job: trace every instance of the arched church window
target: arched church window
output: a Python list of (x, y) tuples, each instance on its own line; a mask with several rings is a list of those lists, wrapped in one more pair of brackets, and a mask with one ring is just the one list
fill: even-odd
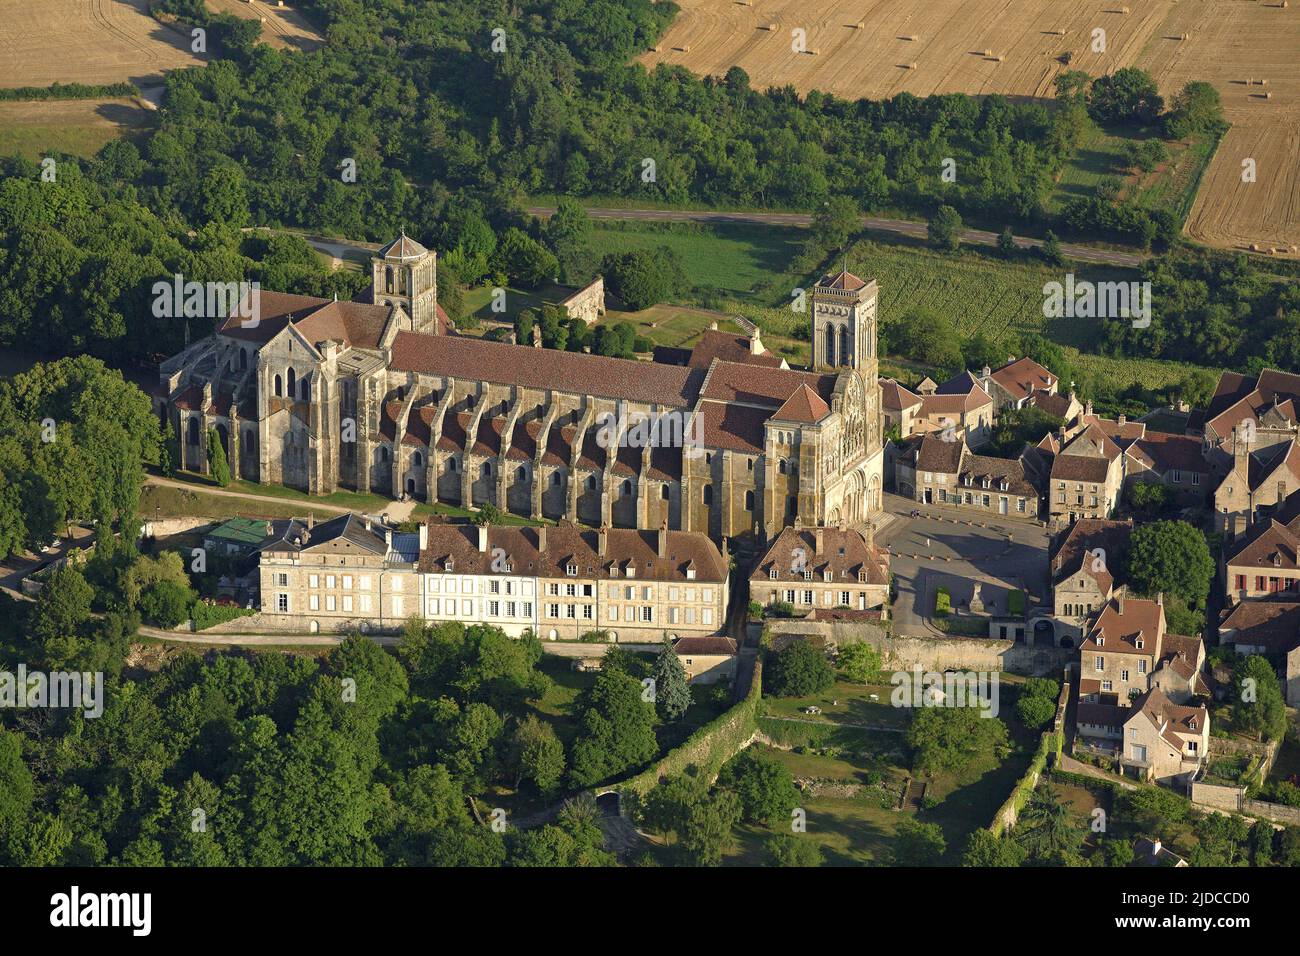
[(840, 359), (843, 364), (849, 364), (850, 349), (849, 344), (849, 335), (847, 325), (840, 328)]
[(385, 269), (385, 291), (389, 293), (393, 293), (393, 270), (391, 266), (387, 266)]
[(273, 381), (273, 387), (274, 395), (278, 397), (282, 396), (282, 380), (280, 374), (275, 374)]
[(291, 366), (286, 373), (287, 393), (289, 397), (294, 397), (296, 392), (296, 372)]
[(709, 485), (704, 485), (702, 492), (702, 501), (704, 505), (711, 505), (713, 496), (712, 491), (712, 487)]

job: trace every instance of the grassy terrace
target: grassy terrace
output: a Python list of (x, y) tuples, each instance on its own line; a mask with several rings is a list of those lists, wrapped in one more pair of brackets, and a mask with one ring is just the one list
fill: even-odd
[[(850, 795), (823, 793), (802, 798), (800, 805), (807, 813), (808, 835), (820, 843), (827, 865), (888, 865), (891, 861), (894, 832), (907, 814), (940, 825), (948, 847), (943, 863), (956, 866), (971, 831), (988, 824), (1028, 766), (1037, 738), (1020, 724), (1011, 705), (1015, 691), (1004, 682), (999, 717), (1007, 722), (1014, 750), (1005, 761), (990, 754), (957, 773), (938, 773), (927, 780), (927, 794), (939, 802), (930, 809), (895, 809), (911, 771), (904, 735), (911, 711), (890, 706), (890, 685), (858, 685), (840, 681), (824, 693), (807, 698), (764, 698), (765, 715), (759, 725), (778, 746), (757, 745), (763, 752), (785, 765), (797, 779), (861, 785), (861, 790)], [(764, 843), (776, 830), (744, 825), (736, 830), (737, 842), (726, 862), (734, 866), (762, 863)], [(805, 715), (800, 711), (811, 704), (823, 709), (822, 715)], [(897, 727), (897, 733), (854, 726)]]

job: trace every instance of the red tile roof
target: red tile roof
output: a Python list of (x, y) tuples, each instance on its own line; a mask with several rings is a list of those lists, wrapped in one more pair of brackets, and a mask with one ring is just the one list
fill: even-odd
[(830, 414), (830, 409), (826, 402), (804, 382), (799, 386), (772, 416), (774, 420), (808, 423), (817, 423)]
[[(393, 342), (391, 367), (398, 371), (408, 371), (542, 389), (559, 387), (589, 395), (681, 407), (692, 405), (706, 374), (700, 370), (639, 361), (501, 343), (472, 338), (399, 332)], [(751, 366), (734, 366), (754, 373)]]
[(755, 354), (751, 352), (750, 340), (747, 336), (715, 330), (706, 330), (691, 350), (686, 364), (693, 368), (708, 369), (714, 359), (732, 362), (770, 367), (780, 367), (782, 359), (768, 350)]
[(996, 371), (992, 372), (990, 377), (1017, 400), (1024, 399), (1037, 390), (1050, 390), (1058, 381), (1047, 369), (1032, 359), (1024, 357), (1006, 365)]

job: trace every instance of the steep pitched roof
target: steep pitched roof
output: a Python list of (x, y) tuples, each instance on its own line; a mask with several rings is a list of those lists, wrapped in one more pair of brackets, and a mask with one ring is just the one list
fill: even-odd
[[(1123, 597), (1121, 608), (1121, 599), (1110, 600), (1104, 607), (1080, 647), (1081, 654), (1099, 651), (1105, 653), (1127, 653), (1160, 656), (1161, 623), (1163, 619), (1163, 607), (1154, 600)], [(1142, 642), (1142, 647), (1137, 647), (1138, 641)]]
[[(1050, 552), (1050, 573), (1054, 585), (1081, 573), (1093, 578), (1104, 595), (1113, 587), (1114, 579), (1111, 569), (1120, 567), (1133, 527), (1132, 519), (1117, 520), (1085, 518), (1075, 521), (1068, 531), (1054, 542)], [(1096, 550), (1101, 550), (1104, 554), (1096, 555)]]
[(801, 384), (807, 384), (829, 404), (833, 397), (837, 378), (836, 374), (822, 374), (786, 369), (758, 367), (744, 364), (716, 360), (709, 370), (699, 393), (701, 398), (779, 408)]
[(693, 368), (708, 369), (714, 359), (737, 363), (780, 368), (783, 359), (766, 349), (756, 355), (751, 349), (751, 340), (744, 335), (711, 329), (704, 332), (689, 353), (686, 364)]
[(922, 402), (920, 397), (892, 379), (882, 378), (880, 382), (882, 398), (882, 406), (886, 409), (893, 411), (901, 411), (905, 409), (919, 406)]
[(771, 416), (773, 420), (788, 421), (803, 423), (815, 423), (820, 421), (830, 413), (830, 409), (826, 402), (804, 382), (800, 384), (775, 413)]
[(869, 283), (846, 270), (841, 270), (838, 274), (824, 276), (816, 283), (820, 287), (848, 291), (856, 291), (865, 287)]
[(861, 583), (859, 575), (865, 572), (868, 584), (888, 584), (889, 554), (879, 548), (869, 547), (863, 533), (854, 529), (824, 528), (795, 528), (787, 525), (773, 542), (756, 566), (750, 577), (753, 582), (766, 581), (805, 582), (804, 570), (813, 572), (813, 582), (825, 583), (825, 571), (831, 571), (833, 583)]
[(1028, 357), (1023, 357), (1006, 365), (991, 373), (990, 377), (1018, 401), (1030, 396), (1036, 390), (1049, 390), (1057, 383), (1057, 379), (1045, 367)]
[(916, 470), (946, 474), (957, 474), (961, 467), (963, 457), (966, 451), (964, 440), (946, 441), (939, 437), (928, 434), (922, 437), (916, 452)]
[(402, 233), (399, 237), (391, 241), (382, 247), (377, 254), (379, 258), (392, 259), (418, 259), (428, 254), (428, 250), (419, 243)]
[(1235, 635), (1228, 639), (1234, 643), (1263, 647), (1268, 655), (1286, 654), (1300, 645), (1300, 595), (1275, 595), (1268, 599), (1242, 601), (1229, 611), (1220, 624), (1221, 635), (1228, 631), (1236, 631)]

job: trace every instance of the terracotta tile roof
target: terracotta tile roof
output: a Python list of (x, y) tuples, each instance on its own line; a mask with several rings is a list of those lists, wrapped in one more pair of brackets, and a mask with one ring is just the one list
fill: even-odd
[(764, 368), (718, 360), (713, 364), (699, 393), (701, 398), (729, 402), (733, 401), (779, 408), (801, 384), (808, 384), (828, 405), (833, 397), (837, 376), (833, 374), (819, 374), (788, 369)]
[[(1277, 595), (1267, 599), (1243, 601), (1229, 611), (1220, 624), (1221, 640), (1241, 644), (1263, 647), (1266, 655), (1286, 654), (1300, 646), (1300, 595)], [(1226, 631), (1236, 631), (1232, 637), (1224, 637)]]
[(771, 417), (775, 420), (805, 423), (817, 423), (830, 414), (830, 409), (826, 402), (804, 382), (799, 386)]
[(237, 339), (264, 344), (277, 334), (293, 319), (301, 319), (332, 301), (324, 298), (262, 290), (258, 294), (258, 321), (254, 324), (244, 325), (249, 321), (235, 313), (219, 323), (218, 333)]
[(693, 368), (708, 369), (714, 359), (731, 362), (769, 367), (780, 367), (782, 359), (767, 349), (757, 355), (751, 352), (750, 339), (744, 335), (714, 330), (705, 330), (690, 352), (686, 364)]
[(428, 254), (428, 250), (419, 243), (402, 233), (399, 237), (391, 241), (379, 249), (376, 255), (380, 258), (395, 259), (411, 259), (420, 258)]
[(856, 291), (865, 287), (869, 283), (846, 270), (842, 270), (834, 275), (826, 275), (819, 279), (817, 285), (823, 288), (850, 291)]
[(1105, 459), (1079, 456), (1058, 454), (1053, 460), (1050, 478), (1054, 481), (1059, 480), (1105, 484), (1109, 471), (1109, 464)]
[(1130, 714), (1130, 708), (1111, 704), (1094, 704), (1080, 701), (1076, 706), (1076, 723), (1105, 727), (1117, 730), (1121, 728)]
[(1151, 432), (1133, 443), (1125, 453), (1160, 474), (1175, 470), (1192, 473), (1209, 474), (1210, 468), (1202, 453), (1202, 444), (1199, 438), (1188, 436), (1157, 432)]
[[(1084, 518), (1076, 521), (1064, 535), (1058, 537), (1050, 552), (1050, 572), (1054, 586), (1068, 578), (1082, 573), (1092, 578), (1097, 584), (1102, 594), (1108, 594), (1113, 586), (1114, 578), (1111, 569), (1121, 567), (1133, 527), (1132, 519), (1118, 520)], [(1094, 554), (1099, 549), (1104, 553), (1104, 557)]]
[[(889, 554), (878, 548), (869, 548), (862, 533), (854, 529), (822, 528), (797, 529), (788, 525), (776, 538), (760, 560), (750, 578), (751, 582), (776, 581), (790, 583), (805, 583), (804, 568), (813, 572), (812, 583), (826, 584), (824, 571), (831, 570), (833, 584), (861, 584), (859, 573), (866, 572), (868, 584), (888, 584)], [(816, 544), (821, 537), (821, 548)]]
[(1129, 718), (1124, 721), (1125, 725), (1142, 715), (1161, 732), (1161, 737), (1181, 751), (1182, 742), (1176, 733), (1199, 737), (1209, 724), (1209, 712), (1204, 706), (1193, 707), (1174, 704), (1157, 686), (1131, 702)]
[(713, 401), (701, 401), (695, 414), (702, 416), (702, 440), (705, 447), (725, 449), (757, 455), (762, 454), (765, 446), (765, 423), (772, 414), (765, 409)]
[[(628, 560), (634, 564), (635, 577), (629, 580), (688, 581), (687, 568), (694, 568), (696, 582), (721, 584), (727, 578), (727, 567), (716, 545), (702, 532), (666, 531), (665, 557), (658, 556), (659, 531), (614, 528), (606, 529), (606, 554), (598, 554), (599, 532), (568, 525), (545, 528), (497, 526), (486, 527), (486, 550), (479, 549), (479, 528), (469, 525), (450, 525), (429, 519), (427, 547), (420, 552), (420, 573), (443, 572), (450, 556), (456, 574), (491, 574), (495, 548), (500, 548), (512, 567), (512, 573), (564, 579), (569, 562), (577, 566), (577, 577), (624, 577), (620, 571)], [(610, 573), (612, 566), (620, 569), (618, 576)]]
[[(473, 338), (398, 332), (392, 345), (392, 369), (542, 389), (562, 387), (567, 390), (601, 397), (685, 407), (693, 403), (706, 373), (700, 370), (624, 359), (493, 342)], [(734, 366), (752, 373), (753, 366)], [(771, 373), (780, 370), (760, 370)]]
[(1049, 390), (1056, 384), (1057, 380), (1047, 369), (1032, 359), (1025, 357), (1010, 363), (991, 373), (990, 377), (1017, 400), (1024, 399), (1037, 390)]
[(1225, 563), (1230, 567), (1249, 567), (1259, 569), (1275, 569), (1294, 570), (1300, 567), (1300, 535), (1273, 516), (1251, 526), (1245, 535), (1234, 544)]
[[(987, 477), (990, 481), (991, 489), (1002, 490), (1015, 495), (1037, 499), (1038, 491), (1025, 476), (1023, 463), (1017, 459), (1006, 459), (975, 454), (966, 454), (960, 464), (959, 482), (964, 488), (968, 475), (972, 481), (971, 487), (983, 487), (982, 480)], [(1006, 482), (1007, 488), (1001, 488), (1001, 482)]]
[[(970, 413), (993, 405), (993, 399), (980, 389), (976, 388), (967, 393), (953, 394), (939, 394), (925, 395), (920, 398), (921, 405), (919, 414), (926, 417), (942, 414), (960, 415), (964, 413)], [(953, 425), (958, 424), (954, 419)]]
[(1059, 419), (1064, 419), (1068, 416), (1072, 402), (1070, 396), (1057, 393), (1050, 393), (1041, 389), (1033, 392), (1028, 403)]
[(921, 398), (894, 380), (881, 378), (880, 382), (883, 407), (892, 411), (897, 411), (921, 405)]
[(1222, 439), (1230, 436), (1234, 427), (1245, 419), (1257, 419), (1273, 409), (1283, 421), (1295, 422), (1294, 399), (1300, 397), (1300, 375), (1269, 369), (1263, 371), (1256, 380), (1234, 373), (1223, 373), (1206, 413), (1206, 432)]
[[(1123, 653), (1160, 657), (1160, 630), (1164, 609), (1154, 600), (1124, 597), (1122, 614), (1119, 599), (1108, 601), (1080, 646), (1080, 653)], [(1098, 644), (1098, 638), (1104, 638), (1104, 643)], [(1137, 647), (1138, 640), (1142, 641), (1143, 647)]]
[(936, 435), (925, 435), (920, 442), (916, 454), (916, 469), (922, 471), (949, 474), (958, 474), (965, 449), (964, 441), (945, 441)]
[(673, 650), (680, 656), (694, 655), (699, 656), (728, 656), (737, 654), (736, 641), (729, 637), (719, 636), (709, 637), (681, 637), (673, 645)]

